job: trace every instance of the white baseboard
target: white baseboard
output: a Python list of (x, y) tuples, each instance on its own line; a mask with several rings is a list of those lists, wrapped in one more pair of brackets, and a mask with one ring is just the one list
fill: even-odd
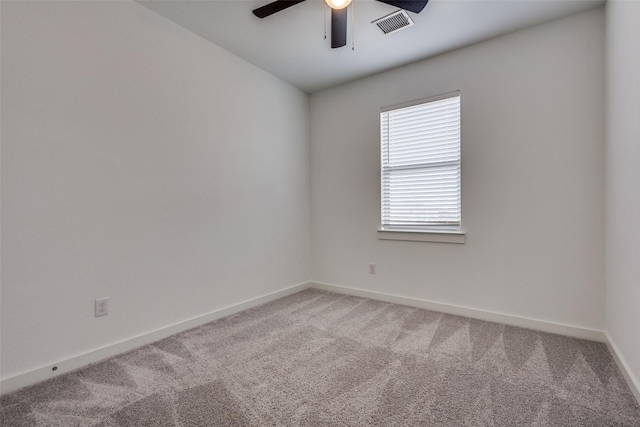
[[(114, 356), (229, 315), (284, 297), (311, 287), (337, 293), (351, 295), (473, 318), (585, 339), (605, 342), (619, 367), (636, 398), (640, 401), (640, 382), (634, 377), (609, 336), (601, 331), (493, 312), (383, 293), (316, 282), (307, 282), (224, 308), (134, 337), (109, 345), (5, 379), (0, 380), (0, 394), (7, 393)], [(56, 372), (52, 371), (53, 366), (57, 367)]]
[(311, 282), (310, 287), (337, 293), (351, 295), (435, 311), (499, 323), (541, 331), (601, 342), (607, 342), (603, 331), (556, 323), (506, 314), (481, 310), (465, 307), (400, 296), (324, 283)]
[(618, 367), (639, 404), (640, 404), (640, 381), (634, 376), (632, 371), (616, 345), (608, 333), (605, 332), (605, 342)]
[[(261, 304), (281, 298), (308, 288), (310, 283), (304, 283), (291, 287), (205, 314), (112, 344), (54, 363), (20, 374), (0, 380), (0, 394), (4, 394), (74, 370), (162, 339), (170, 336)], [(57, 368), (54, 372), (53, 367)]]
[(612, 339), (606, 332), (602, 331), (527, 318), (500, 313), (486, 311), (465, 307), (394, 295), (324, 283), (310, 282), (309, 287), (336, 293), (357, 296), (370, 299), (393, 303), (472, 318), (515, 326), (605, 343), (638, 403), (640, 404), (640, 380), (634, 376), (632, 371)]

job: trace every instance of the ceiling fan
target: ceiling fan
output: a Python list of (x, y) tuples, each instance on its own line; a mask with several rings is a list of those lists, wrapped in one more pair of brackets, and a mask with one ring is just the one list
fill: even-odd
[[(327, 5), (331, 8), (331, 48), (338, 48), (346, 45), (347, 39), (348, 6), (352, 0), (324, 0)], [(306, 0), (277, 0), (262, 7), (253, 10), (253, 14), (259, 18), (264, 18), (300, 3)], [(429, 0), (378, 0), (378, 1), (415, 13), (420, 13), (426, 5)]]

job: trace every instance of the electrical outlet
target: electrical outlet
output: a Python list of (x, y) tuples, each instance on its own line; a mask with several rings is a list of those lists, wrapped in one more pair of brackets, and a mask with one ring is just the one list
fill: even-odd
[(108, 314), (108, 298), (103, 298), (99, 299), (95, 299), (95, 317), (98, 317), (103, 316)]
[(376, 265), (375, 263), (371, 263), (370, 265), (369, 263), (369, 274), (376, 274)]

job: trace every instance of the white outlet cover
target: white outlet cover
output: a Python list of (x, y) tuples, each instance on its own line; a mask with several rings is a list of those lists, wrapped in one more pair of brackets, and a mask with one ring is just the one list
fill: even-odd
[(99, 299), (95, 299), (95, 317), (98, 317), (103, 316), (108, 314), (108, 298), (103, 298)]

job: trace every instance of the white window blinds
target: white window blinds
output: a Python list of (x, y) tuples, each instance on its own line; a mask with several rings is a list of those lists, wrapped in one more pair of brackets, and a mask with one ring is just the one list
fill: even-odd
[(459, 230), (461, 222), (460, 145), (460, 94), (456, 92), (438, 97), (399, 106), (381, 109), (381, 174), (382, 230)]

